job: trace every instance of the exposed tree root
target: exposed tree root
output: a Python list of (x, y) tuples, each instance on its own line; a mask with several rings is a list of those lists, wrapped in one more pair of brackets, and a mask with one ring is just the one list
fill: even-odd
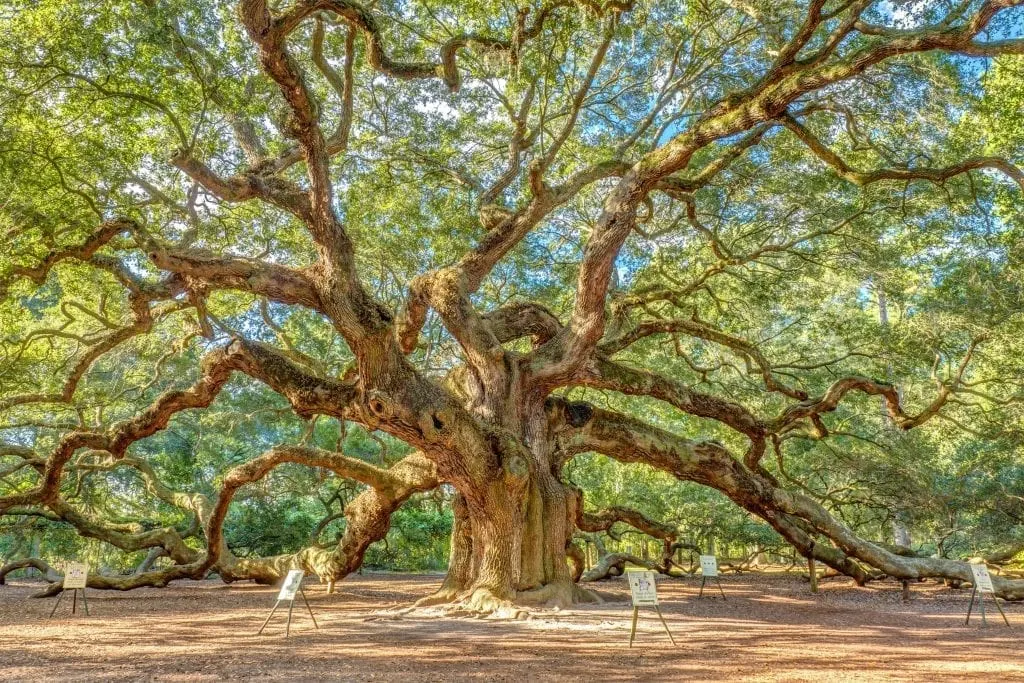
[(502, 598), (488, 588), (480, 587), (468, 592), (454, 593), (446, 588), (418, 601), (411, 606), (392, 612), (383, 613), (380, 618), (399, 619), (405, 617), (464, 617), (498, 619), (529, 619), (529, 612), (516, 604), (513, 600)]
[(552, 583), (534, 590), (518, 592), (515, 599), (517, 603), (525, 605), (538, 605), (548, 608), (568, 608), (576, 604), (599, 604), (603, 602), (602, 598), (596, 593), (571, 582)]
[(419, 600), (411, 606), (394, 613), (396, 617), (421, 615), (425, 616), (482, 617), (494, 619), (526, 619), (537, 609), (566, 609), (578, 604), (599, 604), (605, 601), (597, 592), (580, 586), (572, 582), (550, 583), (537, 589), (517, 592), (512, 598), (501, 598), (488, 588), (480, 587), (466, 591), (459, 591), (449, 587), (443, 587), (436, 592)]
[(438, 591), (415, 602), (412, 609), (427, 608), (445, 604), (449, 604), (456, 601), (461, 591), (451, 587), (442, 586)]
[(453, 606), (452, 614), (462, 614), (466, 616), (475, 616), (499, 619), (524, 619), (529, 616), (527, 612), (513, 603), (513, 601), (500, 597), (487, 588), (481, 587), (475, 589), (467, 598)]

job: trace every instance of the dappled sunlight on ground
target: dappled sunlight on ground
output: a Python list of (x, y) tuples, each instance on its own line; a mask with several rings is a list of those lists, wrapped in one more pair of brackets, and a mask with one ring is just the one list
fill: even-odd
[(914, 680), (973, 677), (1024, 681), (1024, 604), (1004, 607), (1015, 629), (1008, 629), (990, 608), (988, 627), (962, 625), (969, 593), (930, 583), (913, 585), (913, 601), (902, 603), (896, 583), (857, 588), (845, 579), (822, 582), (821, 592), (814, 596), (798, 577), (782, 575), (723, 577), (727, 600), (716, 594), (698, 600), (699, 579), (660, 580), (662, 609), (679, 646), (673, 649), (653, 609), (642, 607), (635, 647), (628, 648), (631, 608), (623, 579), (599, 585), (609, 602), (562, 611), (540, 610), (523, 622), (400, 614), (398, 609), (435, 590), (441, 577), (369, 574), (347, 578), (331, 596), (313, 582), (305, 588), (321, 628), (316, 631), (300, 600), (294, 607), (291, 638), (283, 638), (287, 609), (280, 608), (262, 637), (254, 636), (275, 601), (275, 589), (249, 584), (224, 585), (215, 581), (183, 582), (166, 589), (142, 589), (128, 593), (89, 591), (91, 617), (69, 616), (62, 603), (58, 619), (46, 619), (53, 601), (27, 598), (40, 586), (19, 580), (0, 588), (0, 680), (218, 680), (249, 677), (414, 680), (462, 678), (529, 680), (549, 678), (645, 679), (732, 678), (799, 681)]

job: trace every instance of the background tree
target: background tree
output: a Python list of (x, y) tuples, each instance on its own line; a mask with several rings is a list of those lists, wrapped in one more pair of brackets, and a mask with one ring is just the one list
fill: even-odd
[[(152, 2), (25, 2), (4, 11), (2, 124), (3, 268), (2, 515), (15, 525), (58, 524), (150, 561), (132, 576), (95, 575), (90, 586), (125, 589), (207, 574), (271, 581), (298, 565), (332, 582), (355, 570), (403, 503), (452, 507), (449, 573), (433, 601), (486, 612), (521, 603), (565, 604), (594, 597), (576, 584), (574, 535), (625, 522), (664, 541), (671, 533), (608, 495), (590, 475), (602, 456), (716, 490), (767, 524), (797, 550), (863, 582), (876, 577), (971, 579), (966, 563), (949, 559), (951, 538), (1013, 555), (1020, 537), (1021, 319), (1019, 117), (1019, 74), (1024, 15), (1019, 2), (600, 2), (557, 0), (545, 4), (381, 2), (368, 8), (346, 0)], [(865, 540), (914, 514), (913, 524), (942, 539), (933, 558)], [(1024, 598), (1024, 582), (996, 578), (1001, 596)], [(609, 509), (595, 510), (580, 487), (590, 484)], [(889, 324), (878, 316), (883, 292)]]

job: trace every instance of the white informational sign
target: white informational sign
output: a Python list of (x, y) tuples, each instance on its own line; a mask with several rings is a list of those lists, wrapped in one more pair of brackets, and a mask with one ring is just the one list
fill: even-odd
[(985, 592), (994, 593), (994, 589), (991, 578), (986, 565), (974, 564), (970, 565), (974, 580), (972, 581), (979, 592)]
[(67, 563), (64, 574), (63, 585), (63, 589), (82, 589), (86, 588), (89, 565), (85, 563)]
[(644, 606), (658, 606), (658, 601), (655, 580), (655, 575), (653, 571), (628, 571), (627, 575), (632, 597), (633, 607)]
[(716, 558), (714, 555), (701, 555), (700, 560), (702, 575), (705, 577), (718, 577), (718, 570)]
[(277, 597), (277, 600), (293, 600), (300, 587), (304, 574), (304, 570), (290, 570), (283, 584)]

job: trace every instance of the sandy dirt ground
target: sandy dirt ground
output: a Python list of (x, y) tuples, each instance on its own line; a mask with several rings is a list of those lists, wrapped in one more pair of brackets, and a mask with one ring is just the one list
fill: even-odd
[(602, 582), (608, 603), (571, 610), (538, 612), (524, 621), (399, 615), (397, 610), (438, 587), (440, 576), (371, 574), (346, 578), (333, 596), (309, 580), (305, 589), (321, 628), (315, 631), (307, 613), (296, 603), (290, 639), (284, 637), (285, 612), (279, 611), (262, 637), (254, 635), (276, 599), (273, 588), (248, 584), (224, 585), (215, 581), (179, 583), (165, 589), (142, 589), (127, 593), (89, 591), (90, 617), (71, 615), (67, 597), (54, 620), (46, 618), (54, 601), (28, 598), (41, 584), (18, 580), (0, 588), (0, 680), (210, 681), (230, 679), (435, 681), (440, 680), (780, 680), (784, 681), (949, 680), (1024, 681), (1024, 604), (1005, 606), (1012, 628), (1007, 628), (989, 604), (987, 625), (963, 625), (969, 592), (949, 590), (933, 582), (914, 584), (912, 602), (904, 604), (895, 582), (858, 589), (845, 579), (823, 581), (820, 593), (811, 595), (806, 582), (791, 574), (727, 576), (721, 579), (728, 597), (697, 597), (700, 578), (659, 580), (662, 608), (678, 644), (672, 647), (652, 609), (642, 609), (636, 645), (627, 647), (631, 612), (625, 580)]

